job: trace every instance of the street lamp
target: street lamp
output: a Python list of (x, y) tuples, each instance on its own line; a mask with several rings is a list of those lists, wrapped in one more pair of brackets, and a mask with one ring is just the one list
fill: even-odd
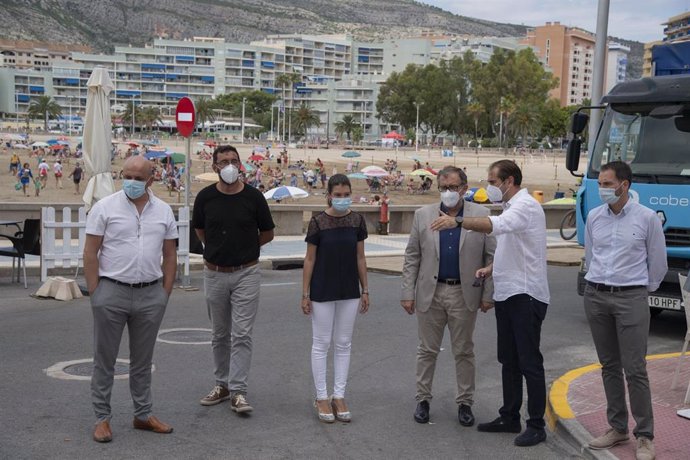
[[(606, 70), (607, 38), (610, 0), (598, 0), (597, 24), (592, 84), (591, 105), (599, 105), (602, 97)], [(601, 109), (592, 109), (589, 125), (589, 140), (588, 151), (592, 153), (602, 114)]]
[(245, 133), (244, 135), (245, 129), (245, 113), (246, 97), (242, 97), (242, 108), (241, 129), (241, 142), (244, 143), (245, 141)]
[(420, 106), (424, 104), (423, 102), (418, 102), (416, 101), (413, 103), (416, 108), (416, 118), (415, 139), (415, 151), (418, 152), (419, 150), (419, 114)]

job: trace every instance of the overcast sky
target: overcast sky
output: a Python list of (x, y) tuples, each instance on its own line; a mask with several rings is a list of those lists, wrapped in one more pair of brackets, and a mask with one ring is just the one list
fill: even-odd
[[(594, 32), (596, 28), (596, 20), (598, 0), (421, 0), (425, 3), (440, 7), (448, 11), (465, 16), (489, 20), (534, 26), (541, 25), (548, 21), (560, 21), (562, 25), (575, 26)], [(670, 17), (690, 10), (690, 0), (610, 0), (609, 35), (644, 42), (663, 38), (663, 23)]]

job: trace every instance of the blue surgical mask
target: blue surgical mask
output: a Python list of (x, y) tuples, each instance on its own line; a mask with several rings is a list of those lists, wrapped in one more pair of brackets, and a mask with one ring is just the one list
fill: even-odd
[(352, 203), (352, 201), (351, 197), (347, 197), (345, 198), (332, 198), (332, 206), (335, 210), (339, 212), (343, 212), (347, 211), (350, 207)]
[(616, 188), (599, 188), (599, 195), (601, 200), (606, 204), (612, 205), (618, 202), (622, 197), (615, 195), (620, 186)]
[(146, 182), (132, 179), (124, 179), (123, 182), (123, 190), (127, 197), (134, 200), (143, 196), (146, 191)]

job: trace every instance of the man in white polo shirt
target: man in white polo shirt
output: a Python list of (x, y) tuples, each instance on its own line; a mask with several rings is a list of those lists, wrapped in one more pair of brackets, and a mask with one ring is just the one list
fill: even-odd
[(97, 202), (87, 216), (86, 239), (84, 253), (84, 270), (91, 301), (94, 323), (94, 369), (91, 384), (92, 399), (97, 421), (93, 435), (96, 442), (108, 442), (113, 438), (109, 423), (111, 416), (110, 402), (114, 376), (114, 368), (124, 327), (128, 325), (130, 356), (130, 392), (135, 406), (133, 428), (168, 434), (173, 428), (151, 415), (151, 368), (154, 345), (173, 285), (176, 269), (176, 252), (175, 241), (178, 236), (176, 223), (170, 206), (153, 195), (148, 189), (153, 181), (151, 162), (140, 156), (133, 156), (126, 161), (123, 168), (123, 189)]
[(518, 433), (522, 430), (520, 416), (523, 392), (523, 377), (527, 387), (529, 416), (526, 429), (513, 442), (518, 446), (530, 446), (543, 442), (546, 438), (544, 415), (546, 403), (546, 390), (543, 359), (540, 349), (541, 326), (545, 316), (550, 298), (547, 278), (545, 214), (541, 206), (525, 189), (521, 188), (522, 172), (515, 162), (508, 160), (500, 160), (489, 166), (487, 194), (492, 202), (502, 202), (504, 212), (499, 216), (464, 218), (461, 225), (466, 230), (483, 232), (497, 237), (497, 245), (492, 266), (477, 271), (479, 277), (493, 276), (495, 308), (497, 324), (497, 345), (498, 359), (502, 366), (503, 405), (499, 410), (500, 416), (491, 422), (479, 424), (477, 430), (485, 432), (511, 432)]

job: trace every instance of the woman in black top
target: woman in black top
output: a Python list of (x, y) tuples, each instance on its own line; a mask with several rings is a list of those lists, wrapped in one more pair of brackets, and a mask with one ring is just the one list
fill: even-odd
[[(310, 221), (306, 239), (308, 246), (304, 263), (302, 311), (312, 316), (313, 340), (311, 356), (313, 376), (316, 389), (316, 406), (320, 420), (327, 423), (337, 420), (347, 422), (352, 419), (344, 399), (344, 395), (349, 367), (352, 334), (357, 313), (367, 313), (369, 302), (366, 261), (364, 251), (364, 241), (367, 237), (366, 223), (361, 215), (350, 211), (351, 200), (351, 185), (346, 175), (336, 174), (328, 181), (328, 208)], [(335, 345), (334, 360), (334, 391), (329, 401), (326, 384), (327, 355), (332, 339)]]

